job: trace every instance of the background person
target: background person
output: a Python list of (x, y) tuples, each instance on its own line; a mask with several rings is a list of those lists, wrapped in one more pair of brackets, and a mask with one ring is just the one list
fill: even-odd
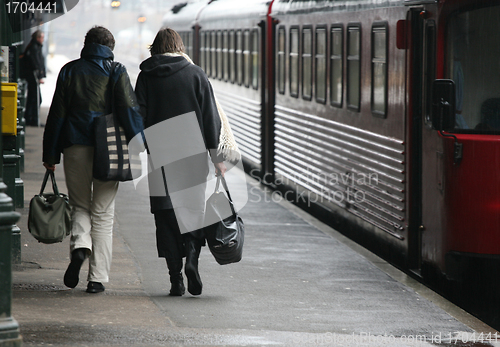
[(27, 46), (23, 54), (21, 69), (21, 77), (27, 80), (28, 85), (28, 89), (25, 114), (26, 125), (33, 126), (39, 126), (39, 108), (42, 101), (39, 85), (44, 83), (44, 79), (46, 76), (45, 64), (42, 49), (45, 35), (41, 30), (36, 30), (32, 35), (31, 41)]
[(60, 163), (60, 153), (64, 153), (64, 169), (70, 202), (73, 208), (71, 238), (70, 243), (71, 261), (64, 276), (64, 284), (72, 289), (79, 283), (79, 272), (82, 264), (86, 257), (90, 255), (87, 293), (97, 293), (105, 290), (103, 283), (108, 282), (111, 263), (112, 247), (112, 234), (115, 200), (118, 187), (118, 181), (101, 181), (93, 178), (93, 157), (94, 151), (93, 122), (96, 117), (111, 113), (111, 88), (113, 88), (115, 113), (129, 141), (142, 130), (142, 120), (133, 90), (125, 67), (118, 62), (112, 70), (114, 38), (110, 31), (103, 27), (95, 26), (87, 32), (80, 59), (69, 62), (60, 70), (55, 92), (49, 112), (43, 140), (43, 162), (46, 169), (55, 170), (55, 164)]

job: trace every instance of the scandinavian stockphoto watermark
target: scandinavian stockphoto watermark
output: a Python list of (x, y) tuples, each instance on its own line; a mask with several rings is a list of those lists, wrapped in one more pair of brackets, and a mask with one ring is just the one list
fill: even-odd
[[(267, 188), (264, 188), (265, 192), (270, 194), (261, 195), (259, 191), (263, 182), (269, 182), (271, 179), (271, 175), (267, 174), (262, 177), (258, 175), (258, 171), (254, 170), (250, 171), (250, 176), (256, 180), (259, 185), (251, 187), (250, 192), (250, 202), (268, 201), (279, 202), (284, 200), (292, 202), (305, 204), (308, 206), (315, 203), (321, 203), (330, 202), (341, 205), (361, 203), (366, 201), (367, 195), (367, 188), (373, 187), (379, 185), (379, 178), (376, 172), (365, 173), (357, 172), (350, 172), (342, 173), (332, 172), (326, 173), (307, 169), (301, 172), (289, 174), (285, 176), (277, 176), (272, 183), (279, 189), (271, 191)], [(296, 188), (291, 188), (292, 184), (297, 184), (306, 188), (300, 190)]]
[[(136, 186), (143, 178), (148, 177), (149, 192), (152, 197), (169, 197), (182, 233), (196, 230), (215, 223), (229, 216), (233, 213), (228, 205), (224, 210), (223, 215), (209, 215), (205, 213), (206, 202), (216, 190), (215, 168), (211, 161), (218, 156), (217, 149), (211, 149), (207, 152), (205, 141), (195, 112), (190, 112), (161, 122), (147, 128), (129, 143), (129, 153)], [(262, 187), (268, 193), (269, 189), (259, 183), (270, 181), (270, 177), (258, 175), (256, 170), (252, 170), (249, 175), (260, 184), (251, 186), (248, 191), (245, 173), (241, 159), (234, 161), (225, 161), (227, 169), (225, 177), (230, 189), (234, 207), (237, 212), (249, 202), (258, 202), (263, 199), (275, 202), (284, 200), (308, 204), (329, 202), (344, 206), (366, 202), (368, 190), (379, 184), (378, 173), (365, 173), (353, 171), (344, 173), (307, 170), (298, 171), (287, 175), (277, 175), (273, 182), (276, 189), (270, 194), (262, 194)], [(304, 189), (293, 188), (290, 183), (297, 184)], [(237, 155), (229, 155), (228, 157), (240, 157)]]
[[(228, 203), (220, 208), (221, 215), (212, 215), (205, 212), (206, 202), (216, 189), (217, 178), (215, 174), (215, 168), (212, 163), (218, 156), (217, 149), (206, 149), (205, 140), (201, 132), (199, 122), (194, 111), (161, 122), (145, 129), (143, 133), (136, 135), (129, 144), (129, 154), (132, 167), (135, 185), (144, 178), (148, 176), (149, 194), (153, 197), (169, 197), (182, 233), (190, 232), (218, 222), (222, 219), (230, 216), (232, 212)], [(246, 178), (241, 160), (225, 161), (226, 169), (225, 178), (229, 187), (235, 211), (239, 211), (248, 201)], [(226, 155), (230, 158), (239, 157), (238, 155)], [(218, 192), (223, 189), (220, 185)]]

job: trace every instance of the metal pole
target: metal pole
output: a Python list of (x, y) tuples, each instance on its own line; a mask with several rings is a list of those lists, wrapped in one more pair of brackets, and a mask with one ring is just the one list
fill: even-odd
[[(12, 279), (11, 256), (11, 247), (12, 227), (18, 220), (20, 215), (14, 211), (13, 201), (5, 192), (7, 187), (3, 182), (3, 156), (0, 154), (0, 347), (20, 347), (22, 341), (19, 330), (19, 325), (11, 315), (12, 295)], [(2, 136), (0, 136), (0, 151), (3, 152), (3, 145)], [(0, 69), (3, 64), (3, 60), (0, 56)], [(1, 110), (0, 112), (0, 124), (1, 122)]]
[[(19, 325), (11, 315), (12, 295), (12, 279), (11, 256), (11, 249), (12, 227), (18, 220), (20, 215), (14, 211), (13, 201), (5, 192), (7, 187), (3, 182), (3, 139), (0, 135), (0, 347), (20, 347), (22, 342), (19, 330)], [(0, 13), (0, 28), (6, 28), (6, 23), (2, 23), (2, 18), (5, 18), (4, 13)], [(4, 1), (0, 0), (0, 11), (4, 12)], [(0, 70), (2, 67), (4, 58), (0, 57)], [(0, 125), (2, 115), (0, 110)]]

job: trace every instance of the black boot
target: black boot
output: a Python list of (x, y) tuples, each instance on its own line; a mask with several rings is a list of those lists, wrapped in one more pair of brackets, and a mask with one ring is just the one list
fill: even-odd
[(79, 248), (74, 250), (71, 254), (71, 261), (65, 273), (64, 278), (64, 283), (67, 287), (71, 288), (75, 288), (79, 281), (79, 273), (82, 265), (87, 255), (87, 249), (83, 248)]
[(185, 250), (186, 256), (185, 273), (188, 280), (188, 292), (194, 295), (200, 295), (202, 292), (202, 284), (200, 276), (198, 270), (198, 260), (201, 249), (202, 243), (197, 239), (189, 235), (185, 238)]
[(179, 261), (167, 260), (167, 264), (169, 271), (171, 286), (169, 296), (182, 296), (185, 292), (185, 287), (183, 282), (183, 278), (181, 270), (182, 270), (182, 259)]

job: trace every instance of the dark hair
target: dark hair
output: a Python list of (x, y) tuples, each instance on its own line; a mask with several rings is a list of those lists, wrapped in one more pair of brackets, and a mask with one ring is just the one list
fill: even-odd
[(113, 50), (115, 46), (115, 41), (113, 36), (111, 32), (107, 29), (101, 26), (93, 26), (87, 33), (85, 37), (84, 44), (85, 45), (93, 43), (104, 45), (108, 47)]
[(185, 48), (182, 40), (179, 34), (175, 30), (168, 28), (162, 28), (157, 34), (152, 44), (149, 48), (151, 55), (155, 55), (159, 54), (168, 53), (184, 52)]
[(32, 40), (36, 40), (44, 34), (41, 30), (36, 30), (36, 31), (32, 33), (31, 38)]

